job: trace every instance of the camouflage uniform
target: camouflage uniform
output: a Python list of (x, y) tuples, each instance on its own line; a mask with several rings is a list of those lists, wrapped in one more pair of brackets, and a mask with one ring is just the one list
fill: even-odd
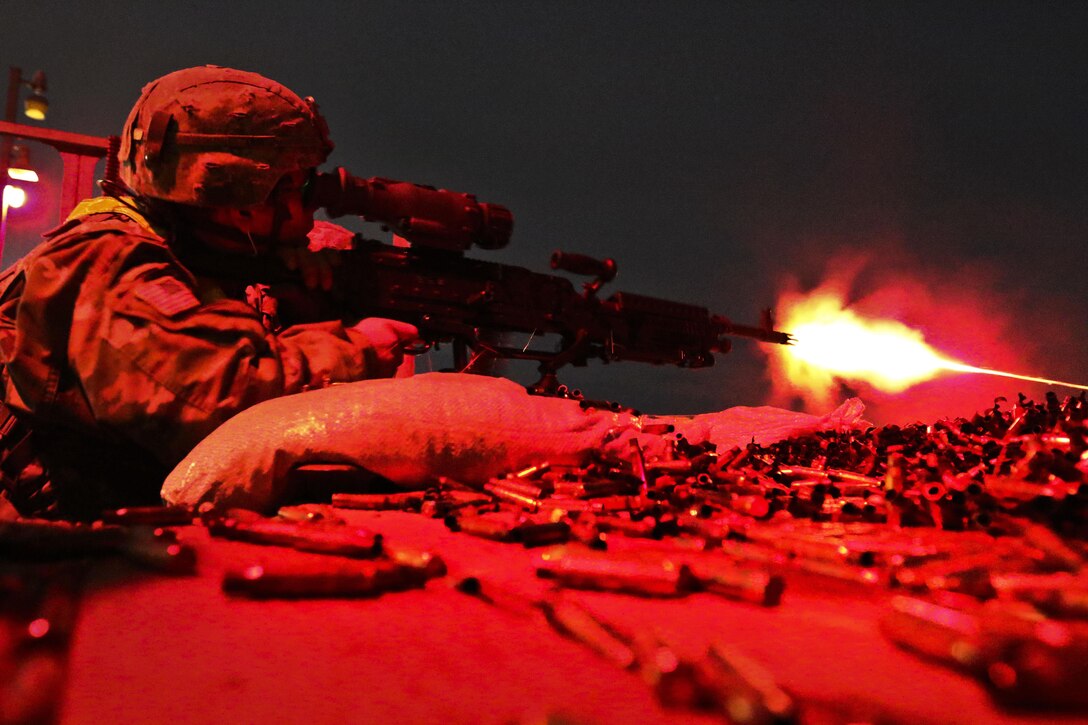
[(2, 427), (29, 427), (34, 432), (0, 466), (8, 496), (22, 512), (89, 518), (107, 507), (158, 502), (162, 478), (196, 443), (232, 415), (263, 400), (338, 381), (358, 380), (378, 371), (367, 338), (338, 321), (294, 325), (274, 334), (264, 327), (260, 311), (248, 305), (221, 280), (193, 273), (177, 256), (186, 245), (155, 229), (135, 210), (107, 197), (85, 202), (70, 221), (48, 235), (45, 242), (0, 277), (0, 380), (4, 404), (15, 414)]

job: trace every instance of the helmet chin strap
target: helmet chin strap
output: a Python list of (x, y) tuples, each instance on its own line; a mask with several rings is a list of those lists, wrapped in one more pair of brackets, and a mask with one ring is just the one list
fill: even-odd
[(244, 229), (240, 230), (244, 232), (249, 242), (254, 257), (259, 256), (258, 250), (251, 233), (252, 221), (250, 213), (244, 210), (239, 210), (239, 214), (244, 222)]

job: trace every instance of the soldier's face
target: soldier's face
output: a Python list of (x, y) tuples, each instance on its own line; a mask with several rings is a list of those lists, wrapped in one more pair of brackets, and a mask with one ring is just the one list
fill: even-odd
[(262, 252), (281, 246), (305, 246), (307, 236), (313, 227), (313, 209), (308, 209), (304, 203), (303, 188), (308, 176), (308, 171), (297, 171), (284, 176), (264, 202), (247, 207), (237, 208), (217, 208), (211, 211), (212, 222), (240, 231), (239, 240), (246, 239), (247, 246), (251, 243), (256, 250)]

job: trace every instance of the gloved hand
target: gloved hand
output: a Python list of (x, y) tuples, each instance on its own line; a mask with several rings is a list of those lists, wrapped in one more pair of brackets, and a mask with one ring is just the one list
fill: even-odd
[(297, 270), (301, 273), (305, 286), (311, 289), (331, 290), (334, 280), (333, 270), (340, 262), (339, 253), (351, 249), (354, 233), (344, 227), (323, 220), (315, 220), (313, 228), (307, 236), (307, 246), (280, 246), (277, 251), (289, 270)]
[(334, 223), (322, 220), (315, 220), (313, 227), (308, 236), (308, 247), (311, 252), (316, 252), (324, 250), (338, 250), (343, 251), (352, 249), (355, 234), (349, 230)]
[(392, 377), (404, 360), (405, 348), (421, 341), (418, 330), (414, 325), (384, 318), (366, 318), (356, 323), (351, 329), (365, 337), (371, 348), (373, 355), (371, 362), (374, 368), (372, 377)]

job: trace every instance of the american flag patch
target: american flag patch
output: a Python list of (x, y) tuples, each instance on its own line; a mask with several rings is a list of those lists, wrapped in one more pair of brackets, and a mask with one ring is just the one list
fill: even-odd
[(136, 287), (135, 294), (164, 315), (171, 317), (199, 306), (200, 302), (192, 291), (186, 286), (176, 279), (167, 277), (145, 282)]

